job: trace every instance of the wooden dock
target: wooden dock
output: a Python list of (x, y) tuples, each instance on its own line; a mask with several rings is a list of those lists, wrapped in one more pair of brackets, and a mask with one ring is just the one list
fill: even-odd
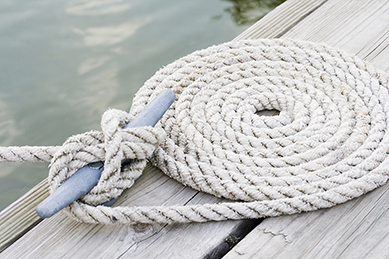
[[(41, 220), (35, 215), (34, 208), (47, 194), (47, 182), (43, 182), (0, 213), (0, 258), (206, 258), (375, 258), (389, 258), (389, 235), (388, 184), (362, 197), (329, 209), (295, 215), (267, 219), (168, 225), (103, 226), (77, 223), (60, 213), (48, 219)], [(292, 38), (326, 43), (331, 46), (343, 49), (372, 63), (377, 67), (389, 73), (389, 0), (288, 0), (240, 35), (235, 40), (253, 38)], [(140, 180), (119, 199), (118, 204), (126, 206), (213, 203), (220, 201), (220, 199), (188, 188), (162, 174), (158, 169), (148, 166)]]

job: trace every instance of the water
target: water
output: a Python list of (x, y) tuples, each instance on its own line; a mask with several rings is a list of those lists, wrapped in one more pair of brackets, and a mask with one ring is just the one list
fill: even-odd
[[(138, 88), (161, 67), (195, 50), (231, 40), (261, 17), (283, 1), (246, 0), (163, 0), (148, 0), (52, 1), (0, 0), (0, 146), (41, 145), (61, 145), (69, 136), (94, 129), (98, 130), (102, 113), (109, 107), (126, 110), (131, 106), (131, 101)], [(0, 211), (46, 177), (48, 172), (48, 163), (27, 163), (25, 164), (0, 164)]]

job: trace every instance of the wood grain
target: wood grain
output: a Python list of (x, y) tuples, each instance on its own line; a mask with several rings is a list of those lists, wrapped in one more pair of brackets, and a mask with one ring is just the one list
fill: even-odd
[(41, 220), (35, 212), (35, 207), (48, 196), (48, 186), (47, 179), (45, 179), (16, 201), (2, 211), (0, 213), (0, 251), (6, 248), (6, 247), (41, 221)]
[[(221, 222), (213, 222), (202, 224), (188, 224), (154, 225), (140, 224), (129, 226), (125, 225), (113, 226), (92, 225), (74, 222), (61, 212), (52, 217), (44, 220), (12, 245), (0, 254), (0, 258), (118, 258), (124, 256), (128, 256), (132, 258), (148, 258), (152, 257), (167, 258), (185, 258), (188, 254), (195, 259), (210, 253), (231, 233), (248, 224), (252, 224), (254, 220)], [(195, 204), (222, 201), (213, 196), (200, 193), (181, 184), (169, 178), (152, 166), (148, 166), (140, 180), (130, 189), (121, 196), (116, 205), (131, 206), (150, 205)]]
[(274, 10), (261, 19), (255, 24), (239, 35), (234, 40), (244, 39), (267, 38), (277, 38), (283, 35), (295, 25), (306, 17), (312, 13), (323, 4), (328, 0), (290, 0), (285, 2)]

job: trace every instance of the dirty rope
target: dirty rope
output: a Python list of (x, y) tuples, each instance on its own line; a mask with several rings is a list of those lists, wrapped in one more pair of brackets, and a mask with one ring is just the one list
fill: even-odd
[[(231, 219), (258, 218), (310, 211), (331, 207), (362, 195), (386, 183), (389, 177), (388, 88), (389, 77), (361, 59), (325, 45), (300, 41), (280, 39), (265, 39), (230, 42), (195, 52), (163, 68), (147, 81), (136, 95), (130, 113), (110, 109), (102, 117), (102, 132), (93, 131), (71, 137), (60, 147), (0, 147), (0, 160), (5, 161), (20, 162), (25, 161), (51, 161), (48, 180), (52, 192), (79, 168), (91, 162), (105, 160), (105, 169), (99, 183), (89, 194), (65, 208), (69, 215), (83, 222), (108, 224), (194, 222), (217, 221)], [(140, 176), (148, 159), (166, 174), (191, 188), (235, 201), (216, 204), (177, 206), (124, 207), (93, 206), (118, 196)], [(177, 95), (176, 100), (156, 127), (132, 128), (122, 130), (122, 126), (137, 114), (159, 93), (166, 88), (172, 89)], [(120, 161), (125, 158), (135, 159), (128, 170), (120, 171)], [(263, 110), (278, 110), (279, 116), (262, 116), (257, 113)]]

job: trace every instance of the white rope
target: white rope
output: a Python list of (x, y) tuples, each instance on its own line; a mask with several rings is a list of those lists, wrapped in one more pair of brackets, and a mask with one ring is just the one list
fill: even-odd
[[(386, 183), (389, 175), (388, 95), (389, 77), (361, 59), (325, 45), (300, 41), (280, 39), (264, 39), (230, 42), (195, 52), (172, 63), (159, 71), (145, 83), (136, 95), (129, 114), (114, 110), (104, 114), (102, 122), (103, 132), (90, 132), (69, 138), (62, 147), (0, 148), (0, 160), (5, 161), (52, 161), (48, 179), (53, 191), (77, 169), (90, 162), (105, 160), (105, 170), (99, 183), (87, 196), (65, 208), (69, 215), (83, 222), (108, 224), (145, 223), (200, 222), (217, 220), (269, 217), (327, 208), (360, 196)], [(233, 200), (227, 203), (180, 206), (116, 207), (93, 206), (117, 196), (126, 188), (130, 187), (143, 170), (147, 158), (167, 175), (197, 190)], [(154, 129), (150, 127), (121, 130), (121, 126), (137, 114), (160, 92), (167, 88), (173, 89), (177, 96), (176, 101)], [(137, 159), (129, 171), (120, 172), (120, 161), (124, 158)], [(258, 116), (257, 111), (274, 109), (280, 111), (278, 116)]]

